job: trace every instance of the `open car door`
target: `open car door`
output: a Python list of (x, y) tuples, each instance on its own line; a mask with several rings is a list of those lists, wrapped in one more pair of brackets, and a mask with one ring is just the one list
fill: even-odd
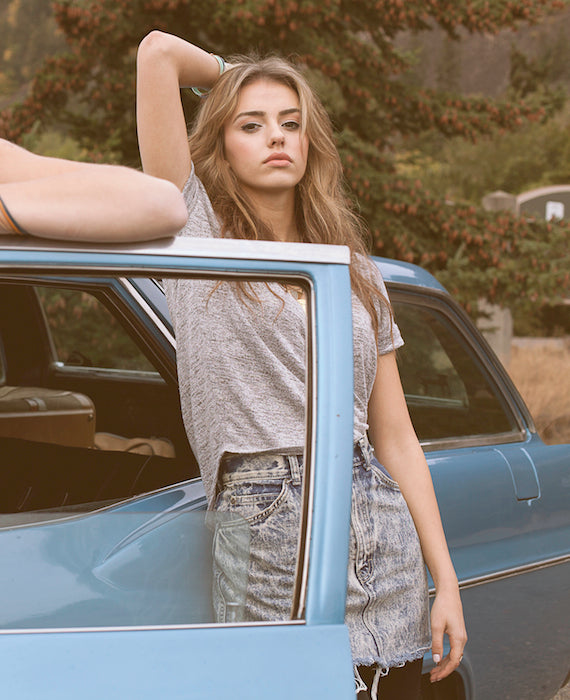
[[(352, 335), (348, 249), (338, 247), (239, 241), (179, 241), (141, 246), (87, 246), (5, 239), (0, 250), (0, 285), (14, 305), (0, 315), (4, 386), (26, 389), (42, 411), (42, 397), (64, 392), (86, 398), (93, 411), (93, 436), (107, 435), (107, 442), (76, 444), (48, 433), (0, 434), (3, 493), (0, 514), (0, 665), (3, 693), (12, 700), (83, 698), (267, 698), (354, 698), (354, 684), (348, 634), (344, 621), (351, 487), (352, 412)], [(228, 623), (217, 624), (212, 609), (212, 539), (224, 524), (208, 513), (201, 481), (194, 476), (188, 445), (181, 445), (173, 339), (136, 281), (153, 277), (302, 285), (306, 293), (306, 427), (303, 513), (298, 528), (298, 554), (290, 620), (243, 622), (238, 601)], [(248, 527), (244, 520), (234, 533), (243, 551), (243, 592), (246, 586)], [(116, 338), (115, 323), (136, 349), (101, 352)], [(94, 324), (68, 338), (78, 319)], [(110, 366), (118, 357), (134, 357), (132, 366)], [(156, 451), (157, 439), (174, 446), (169, 454)], [(164, 437), (155, 431), (168, 431), (178, 421), (178, 433)], [(47, 407), (44, 418), (53, 422), (57, 411)], [(93, 347), (80, 349), (73, 344), (90, 341)], [(29, 404), (22, 408), (21, 421), (26, 420)], [(147, 364), (139, 365), (137, 351)]]

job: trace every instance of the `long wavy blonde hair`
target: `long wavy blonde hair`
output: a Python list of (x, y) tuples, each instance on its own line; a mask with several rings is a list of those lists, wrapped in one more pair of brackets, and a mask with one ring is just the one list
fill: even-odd
[(332, 125), (325, 109), (299, 70), (286, 60), (275, 56), (257, 58), (240, 56), (231, 60), (232, 68), (222, 74), (201, 106), (189, 137), (190, 147), (196, 172), (207, 192), (213, 207), (221, 222), (222, 234), (232, 238), (278, 240), (269, 225), (259, 218), (251, 201), (225, 159), (224, 140), (224, 126), (236, 110), (242, 87), (261, 80), (268, 80), (287, 86), (297, 94), (300, 106), (302, 131), (308, 138), (309, 144), (306, 171), (296, 188), (295, 214), (298, 234), (302, 242), (347, 245), (351, 251), (350, 271), (352, 288), (370, 315), (375, 333), (378, 333), (379, 321), (374, 300), (380, 299), (383, 307), (391, 314), (389, 304), (372, 280), (365, 242), (368, 231), (355, 212), (345, 191), (342, 163), (334, 141)]

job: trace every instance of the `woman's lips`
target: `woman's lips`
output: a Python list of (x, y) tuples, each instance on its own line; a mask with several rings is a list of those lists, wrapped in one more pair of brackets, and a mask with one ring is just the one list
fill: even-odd
[(264, 160), (264, 164), (281, 165), (288, 165), (292, 163), (292, 158), (285, 153), (274, 153)]

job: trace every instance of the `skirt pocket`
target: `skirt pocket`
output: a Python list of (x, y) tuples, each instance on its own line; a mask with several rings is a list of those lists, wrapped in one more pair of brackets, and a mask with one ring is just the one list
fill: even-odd
[(280, 620), (288, 618), (291, 608), (298, 534), (298, 509), (294, 491), (288, 479), (281, 479), (263, 483), (237, 482), (229, 485), (218, 496), (215, 510), (208, 516), (215, 521), (213, 548), (213, 601), (217, 621), (226, 623), (253, 620)]
[[(239, 481), (230, 484), (221, 491), (216, 502), (215, 512), (219, 514), (234, 514), (237, 519), (246, 521), (251, 524), (264, 522), (287, 498), (289, 485), (288, 480), (279, 479), (256, 482)], [(221, 522), (225, 525), (232, 525), (233, 518), (222, 517)]]
[(390, 475), (383, 465), (380, 464), (376, 457), (372, 457), (370, 461), (370, 467), (373, 472), (378, 479), (386, 486), (395, 490), (400, 491), (399, 485)]

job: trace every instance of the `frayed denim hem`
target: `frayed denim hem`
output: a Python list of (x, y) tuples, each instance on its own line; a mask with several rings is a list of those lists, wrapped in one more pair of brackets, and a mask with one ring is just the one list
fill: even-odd
[(426, 646), (422, 646), (411, 652), (403, 654), (387, 662), (385, 659), (370, 656), (353, 658), (353, 664), (355, 667), (360, 666), (376, 666), (387, 669), (395, 667), (400, 667), (409, 662), (416, 661), (421, 658), (431, 649), (431, 645)]
[(355, 684), (355, 692), (357, 696), (360, 691), (367, 691), (368, 689), (367, 685), (363, 681), (358, 670), (358, 666), (354, 664), (353, 668)]
[[(378, 700), (378, 691), (379, 683), (381, 678), (387, 676), (390, 670), (389, 668), (383, 668), (378, 666), (375, 672), (372, 686), (370, 690), (370, 696), (371, 700)], [(357, 665), (354, 666), (355, 688), (356, 696), (361, 691), (368, 691), (368, 687), (363, 681), (361, 677)]]

